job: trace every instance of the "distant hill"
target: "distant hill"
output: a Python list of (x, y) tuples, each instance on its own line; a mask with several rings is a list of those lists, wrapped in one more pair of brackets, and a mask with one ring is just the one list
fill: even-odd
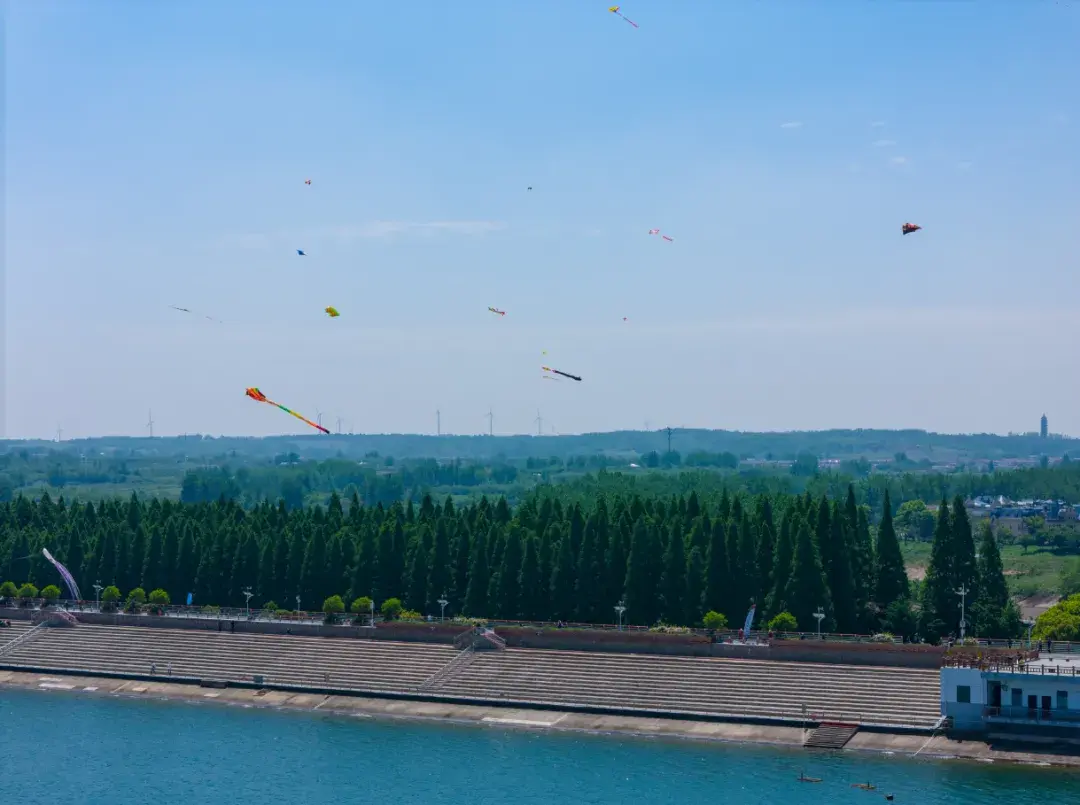
[[(401, 459), (420, 458), (485, 460), (498, 458), (517, 459), (599, 455), (632, 457), (653, 451), (666, 452), (669, 440), (666, 431), (616, 431), (562, 436), (439, 436), (408, 434), (311, 435), (260, 437), (213, 437), (194, 435), (179, 437), (104, 437), (55, 442), (40, 440), (0, 440), (0, 453), (61, 451), (88, 457), (151, 457), (195, 460), (225, 457), (258, 461), (292, 453), (303, 459), (345, 458), (360, 459), (376, 453)], [(801, 453), (810, 453), (822, 459), (890, 459), (902, 452), (911, 462), (926, 459), (933, 464), (1010, 459), (1025, 459), (1042, 455), (1058, 457), (1065, 453), (1080, 459), (1080, 440), (1053, 435), (1043, 440), (1036, 434), (999, 435), (989, 434), (940, 434), (917, 430), (847, 430), (768, 432), (763, 433), (697, 429), (673, 430), (670, 445), (684, 457), (698, 450), (713, 453), (730, 452), (741, 459), (793, 460)]]

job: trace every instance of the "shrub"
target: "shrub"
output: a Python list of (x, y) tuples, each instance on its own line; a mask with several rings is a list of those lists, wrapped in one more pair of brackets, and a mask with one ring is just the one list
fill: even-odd
[(371, 611), (372, 599), (366, 595), (355, 599), (352, 603), (350, 608), (353, 613), (360, 614), (367, 614)]
[(403, 608), (401, 601), (397, 598), (389, 598), (382, 602), (380, 609), (380, 613), (384, 619), (389, 621), (397, 619), (402, 612)]
[(323, 603), (324, 622), (328, 624), (337, 623), (341, 614), (345, 611), (345, 605), (340, 595), (334, 595), (325, 599)]
[(40, 591), (40, 595), (45, 601), (45, 605), (50, 605), (55, 603), (60, 598), (61, 592), (58, 586), (54, 585), (49, 585)]
[(886, 631), (881, 633), (878, 633), (872, 636), (871, 642), (880, 643), (894, 643), (894, 636)]
[(117, 605), (121, 598), (120, 590), (115, 586), (108, 586), (101, 592), (101, 607), (103, 612), (116, 612)]
[(711, 630), (722, 630), (727, 628), (728, 624), (728, 620), (724, 614), (714, 611), (709, 611), (704, 616), (702, 621), (705, 628)]
[(677, 626), (661, 623), (650, 628), (648, 632), (670, 634), (690, 634), (692, 630), (686, 627)]
[(798, 624), (796, 619), (790, 612), (781, 612), (774, 617), (768, 622), (767, 626), (770, 631), (779, 632), (796, 632), (798, 629)]
[(278, 607), (274, 601), (270, 600), (263, 605), (263, 610), (271, 612), (278, 612)]
[(425, 619), (421, 613), (413, 610), (403, 609), (398, 616), (400, 620), (407, 621), (424, 621)]
[(22, 602), (27, 602), (38, 597), (39, 593), (38, 588), (31, 583), (27, 582), (20, 587), (18, 591), (18, 597), (24, 601)]
[(14, 583), (6, 580), (0, 587), (0, 599), (15, 599), (18, 595), (18, 589)]
[(125, 611), (131, 613), (137, 612), (146, 602), (146, 593), (140, 586), (129, 592), (125, 604)]
[(148, 597), (148, 601), (153, 607), (160, 608), (165, 607), (170, 605), (171, 601), (169, 594), (163, 589), (159, 588), (152, 591)]

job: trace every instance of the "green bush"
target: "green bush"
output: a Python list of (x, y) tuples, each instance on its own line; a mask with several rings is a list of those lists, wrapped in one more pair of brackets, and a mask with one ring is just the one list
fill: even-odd
[(425, 619), (423, 615), (419, 612), (414, 610), (403, 609), (398, 616), (399, 619), (405, 621), (424, 621)]
[(137, 612), (146, 602), (146, 593), (140, 586), (129, 592), (125, 604), (125, 611), (131, 613)]
[(705, 628), (711, 630), (722, 630), (727, 628), (728, 624), (728, 620), (724, 614), (714, 611), (709, 611), (704, 616), (702, 621)]
[(171, 601), (169, 594), (163, 589), (159, 588), (154, 590), (149, 594), (148, 599), (149, 604), (156, 608), (162, 608), (170, 605)]
[(40, 595), (37, 587), (31, 583), (27, 582), (20, 587), (18, 591), (18, 597), (25, 600), (36, 599)]
[(14, 583), (9, 581), (7, 581), (0, 585), (0, 598), (5, 599), (15, 599), (18, 595), (18, 589)]
[(103, 612), (115, 612), (118, 604), (121, 598), (120, 590), (115, 586), (108, 586), (101, 592), (101, 607)]
[(355, 599), (352, 603), (350, 608), (353, 613), (360, 614), (370, 614), (372, 603), (372, 599), (367, 596), (362, 596)]
[(402, 602), (397, 598), (389, 598), (382, 602), (380, 609), (380, 613), (385, 620), (390, 621), (397, 619), (401, 614), (403, 610)]
[(798, 624), (796, 619), (790, 612), (781, 612), (774, 617), (768, 622), (767, 626), (770, 631), (779, 632), (794, 632), (798, 631)]
[(1033, 632), (1033, 637), (1037, 640), (1048, 639), (1058, 641), (1080, 641), (1080, 594), (1075, 594), (1053, 606), (1038, 617)]
[(54, 604), (60, 597), (61, 591), (57, 585), (49, 585), (40, 591), (40, 595), (45, 601), (46, 605)]
[(274, 601), (270, 600), (263, 605), (263, 610), (271, 612), (278, 612), (278, 607)]

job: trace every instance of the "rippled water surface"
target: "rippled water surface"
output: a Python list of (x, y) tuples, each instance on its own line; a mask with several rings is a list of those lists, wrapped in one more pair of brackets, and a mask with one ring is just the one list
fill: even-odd
[[(31, 805), (112, 805), (125, 802), (189, 805), (253, 805), (325, 803), (374, 805), (512, 803), (524, 805), (621, 805), (657, 803), (724, 803), (728, 805), (881, 803), (886, 792), (895, 794), (895, 803), (989, 805), (1080, 803), (1080, 773), (1055, 769), (857, 755), (819, 755), (805, 751), (597, 735), (523, 732), (496, 728), (367, 719), (178, 702), (138, 701), (58, 691), (43, 692), (0, 690), (0, 734), (4, 735), (0, 767), (0, 801)], [(819, 785), (796, 782), (799, 772), (824, 779)], [(879, 789), (868, 793), (850, 786), (865, 780)]]

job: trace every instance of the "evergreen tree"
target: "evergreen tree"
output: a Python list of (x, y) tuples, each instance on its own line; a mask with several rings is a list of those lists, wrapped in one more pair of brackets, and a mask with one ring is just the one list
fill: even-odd
[(543, 581), (540, 571), (539, 558), (535, 539), (526, 536), (524, 553), (518, 582), (520, 593), (520, 616), (527, 620), (543, 620), (546, 614), (543, 609), (546, 597), (542, 595)]
[(182, 603), (182, 599), (174, 596), (173, 590), (178, 586), (180, 530), (177, 517), (172, 517), (167, 522), (162, 542), (161, 556), (156, 571), (156, 581), (151, 585), (150, 590), (160, 587), (170, 593), (170, 600), (176, 603)]
[(739, 558), (738, 571), (734, 580), (735, 585), (739, 598), (736, 602), (739, 606), (735, 611), (745, 611), (754, 603), (760, 587), (760, 575), (757, 562), (757, 542), (753, 526), (748, 516), (744, 514), (739, 525), (739, 547), (738, 552)]
[(757, 603), (761, 614), (765, 614), (768, 597), (773, 587), (772, 575), (775, 552), (775, 541), (771, 523), (771, 509), (768, 509), (769, 515), (766, 519), (763, 515), (757, 542), (756, 565), (756, 570), (758, 574), (758, 583), (754, 595), (754, 599)]
[(953, 501), (951, 516), (951, 525), (953, 544), (953, 557), (954, 589), (966, 588), (968, 592), (968, 601), (978, 600), (978, 570), (974, 540), (970, 520), (962, 497), (958, 494)]
[(496, 613), (499, 617), (508, 618), (517, 618), (520, 609), (519, 588), (520, 573), (523, 562), (523, 550), (520, 527), (512, 523), (508, 530), (502, 564), (499, 575), (499, 584), (496, 609)]
[(625, 584), (625, 602), (629, 620), (638, 624), (652, 624), (656, 618), (656, 602), (657, 586), (654, 572), (652, 540), (643, 518), (636, 521), (632, 532)]
[(320, 602), (333, 595), (341, 595), (348, 592), (343, 578), (342, 569), (345, 565), (343, 540), (339, 534), (335, 534), (328, 540), (326, 562), (323, 577)]
[(452, 550), (454, 558), (454, 579), (451, 592), (452, 611), (456, 613), (463, 610), (468, 584), (468, 573), (471, 557), (471, 549), (472, 539), (470, 530), (466, 521), (462, 520), (457, 525)]
[(487, 594), (489, 582), (489, 574), (487, 544), (487, 539), (484, 530), (480, 529), (476, 532), (470, 552), (470, 568), (464, 608), (465, 614), (471, 617), (479, 617), (489, 614), (487, 608)]
[(193, 593), (199, 568), (199, 558), (192, 525), (188, 524), (183, 529), (178, 552), (176, 581), (173, 588), (169, 590), (172, 600), (178, 603), (186, 602), (187, 593)]
[(433, 613), (439, 610), (438, 599), (449, 594), (454, 579), (451, 561), (448, 525), (446, 518), (438, 518), (435, 523), (434, 543), (432, 548), (429, 571), (427, 611)]
[(603, 618), (600, 614), (601, 598), (604, 590), (600, 583), (601, 579), (599, 560), (598, 531), (595, 517), (590, 517), (586, 523), (580, 550), (577, 558), (575, 606), (578, 622), (598, 622)]
[(426, 609), (428, 598), (428, 586), (429, 564), (433, 542), (430, 526), (427, 521), (422, 521), (419, 527), (419, 532), (414, 538), (408, 572), (409, 577), (405, 605), (409, 609), (419, 611), (423, 613)]
[(1006, 637), (1008, 629), (1002, 622), (1005, 611), (1010, 602), (1009, 594), (997, 541), (989, 522), (985, 520), (979, 525), (978, 588), (978, 595), (974, 602), (973, 633), (986, 637)]
[(794, 555), (793, 521), (801, 521), (797, 509), (793, 508), (785, 512), (781, 521), (780, 530), (774, 551), (772, 585), (765, 603), (765, 615), (773, 616), (787, 610), (786, 590), (790, 578)]
[(391, 598), (402, 598), (401, 579), (397, 557), (397, 543), (395, 537), (397, 525), (395, 520), (386, 520), (379, 529), (378, 542), (378, 573), (374, 596), (380, 603)]
[(673, 525), (673, 531), (669, 539), (665, 554), (660, 586), (662, 602), (662, 616), (665, 622), (672, 624), (681, 624), (685, 620), (687, 609), (686, 595), (687, 591), (686, 575), (687, 563), (684, 540)]
[(876, 564), (874, 576), (874, 600), (884, 611), (895, 601), (909, 598), (909, 582), (899, 544), (894, 527), (889, 494), (887, 488), (884, 495), (883, 516), (878, 531), (878, 541), (876, 553)]
[(700, 548), (695, 546), (691, 550), (687, 561), (685, 614), (682, 623), (691, 626), (697, 626), (701, 621), (703, 615), (706, 611), (703, 607), (706, 573), (706, 564)]
[(726, 527), (723, 519), (717, 519), (712, 524), (706, 574), (704, 607), (704, 611), (714, 611), (726, 614), (724, 610), (728, 597), (727, 593), (731, 584), (726, 543)]
[(273, 577), (265, 580), (267, 585), (262, 594), (266, 598), (259, 603), (264, 605), (268, 599), (287, 607), (287, 590), (289, 547), (285, 525), (283, 521), (276, 530), (273, 541), (273, 556), (274, 568)]
[(556, 553), (556, 560), (553, 568), (550, 586), (551, 594), (551, 610), (553, 619), (564, 620), (571, 619), (575, 610), (574, 599), (574, 568), (573, 551), (570, 539), (568, 535), (560, 540)]
[[(84, 541), (82, 529), (78, 524), (70, 528), (65, 553), (65, 564), (71, 572), (77, 573), (84, 563)], [(65, 590), (64, 596), (71, 594)], [(61, 497), (61, 503), (64, 501)]]
[(221, 580), (224, 573), (222, 557), (223, 545), (223, 532), (217, 529), (212, 536), (208, 536), (209, 545), (202, 550), (195, 583), (195, 602), (200, 605), (211, 605), (223, 600), (225, 596), (219, 595), (222, 585)]
[(272, 600), (276, 584), (275, 551), (276, 543), (274, 539), (268, 537), (264, 541), (260, 551), (258, 573), (258, 583), (254, 590), (255, 594), (255, 605), (261, 607), (267, 602)]
[(948, 633), (952, 623), (956, 622), (953, 616), (954, 585), (952, 531), (947, 501), (943, 499), (939, 507), (932, 546), (930, 559), (922, 588), (921, 633), (928, 639), (935, 642), (941, 636)]
[(327, 546), (324, 527), (316, 526), (307, 544), (301, 569), (300, 585), (301, 607), (308, 611), (317, 611), (325, 598), (323, 582), (326, 565)]
[(361, 528), (360, 538), (349, 587), (349, 598), (350, 602), (360, 597), (371, 597), (374, 601), (375, 595), (375, 582), (378, 577), (378, 545), (376, 532), (372, 524), (366, 522)]
[(163, 556), (162, 536), (159, 528), (151, 528), (150, 536), (141, 565), (141, 571), (140, 576), (144, 589), (151, 591), (155, 589), (165, 587), (168, 582), (164, 577), (161, 571), (163, 563)]
[(625, 535), (621, 526), (612, 532), (605, 564), (603, 570), (606, 577), (604, 588), (606, 593), (605, 598), (612, 608), (623, 598), (628, 556)]
[(833, 627), (832, 603), (815, 542), (805, 524), (800, 522), (795, 542), (792, 570), (784, 597), (788, 603), (787, 610), (795, 617), (800, 629), (807, 630), (816, 624), (813, 614), (820, 607), (826, 615), (821, 625), (822, 631), (831, 631)]

